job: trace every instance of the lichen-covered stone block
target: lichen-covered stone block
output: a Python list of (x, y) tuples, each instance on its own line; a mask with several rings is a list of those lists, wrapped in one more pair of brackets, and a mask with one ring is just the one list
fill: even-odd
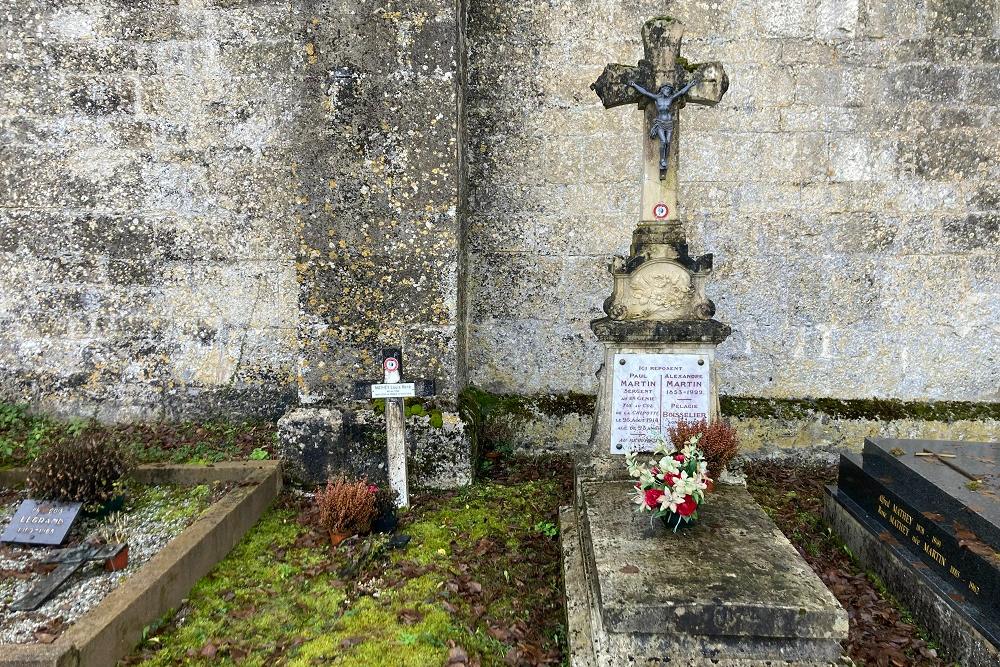
[[(288, 413), (280, 420), (278, 434), (281, 454), (287, 474), (300, 483), (319, 485), (342, 473), (354, 478), (365, 478), (378, 484), (388, 484), (387, 455), (384, 415), (369, 409), (343, 412), (326, 408), (299, 408)], [(428, 414), (412, 415), (405, 421), (410, 484), (414, 488), (434, 489), (458, 487), (471, 483), (473, 476), (473, 456), (470, 439), (460, 418), (454, 413), (437, 411)]]

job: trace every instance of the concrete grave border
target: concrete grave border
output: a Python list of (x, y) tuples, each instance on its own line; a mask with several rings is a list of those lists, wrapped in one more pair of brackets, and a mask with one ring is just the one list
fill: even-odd
[[(132, 476), (141, 483), (193, 485), (215, 481), (237, 482), (237, 486), (215, 503), (135, 573), (71, 626), (51, 644), (0, 644), (0, 667), (88, 667), (114, 664), (138, 643), (145, 627), (179, 605), (197, 581), (209, 573), (229, 552), (258, 520), (281, 490), (281, 466), (279, 461), (253, 461), (249, 462), (228, 462), (209, 465), (174, 465), (156, 464), (139, 466)], [(22, 486), (28, 474), (23, 469), (0, 471), (0, 485), (8, 488)]]

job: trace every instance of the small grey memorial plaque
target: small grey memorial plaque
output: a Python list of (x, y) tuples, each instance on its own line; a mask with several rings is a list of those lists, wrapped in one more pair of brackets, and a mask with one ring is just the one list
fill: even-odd
[(631, 451), (651, 451), (650, 431), (666, 434), (670, 427), (680, 421), (697, 421), (709, 418), (710, 400), (710, 373), (708, 356), (695, 354), (615, 354), (614, 359), (611, 440), (611, 453), (621, 454)]
[(13, 542), (52, 545), (61, 544), (81, 507), (81, 503), (76, 502), (39, 501), (26, 499), (20, 505), (11, 521), (0, 536), (0, 542)]

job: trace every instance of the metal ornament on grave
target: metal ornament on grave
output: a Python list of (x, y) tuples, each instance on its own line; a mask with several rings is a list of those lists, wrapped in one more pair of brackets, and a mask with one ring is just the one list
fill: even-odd
[(113, 544), (109, 545), (84, 545), (68, 549), (56, 550), (40, 562), (48, 564), (57, 563), (58, 567), (36, 584), (28, 594), (11, 604), (10, 609), (17, 611), (32, 611), (38, 608), (50, 597), (55, 593), (58, 588), (86, 563), (92, 561), (103, 561), (113, 558), (126, 548), (128, 544)]
[(604, 303), (604, 310), (613, 321), (656, 320), (711, 320), (716, 306), (705, 296), (704, 283), (712, 268), (712, 254), (695, 258), (689, 257), (685, 236), (678, 214), (678, 154), (680, 111), (686, 103), (713, 106), (721, 100), (730, 85), (722, 64), (716, 62), (689, 64), (680, 55), (683, 25), (670, 17), (658, 17), (645, 22), (642, 31), (644, 58), (635, 66), (609, 64), (592, 86), (606, 109), (634, 103), (644, 112), (644, 162), (642, 179), (640, 224), (634, 232), (629, 257), (615, 257), (609, 268), (614, 278), (613, 292)]
[(406, 455), (404, 397), (433, 396), (435, 392), (435, 382), (431, 379), (415, 379), (403, 382), (402, 349), (397, 347), (383, 349), (381, 353), (381, 362), (383, 373), (383, 382), (356, 381), (354, 388), (354, 396), (355, 400), (385, 399), (385, 413), (387, 444), (388, 474), (390, 486), (396, 494), (398, 507), (409, 507), (407, 459)]
[(19, 506), (10, 522), (0, 536), (0, 542), (52, 545), (62, 544), (83, 503), (75, 502), (41, 501), (26, 498)]

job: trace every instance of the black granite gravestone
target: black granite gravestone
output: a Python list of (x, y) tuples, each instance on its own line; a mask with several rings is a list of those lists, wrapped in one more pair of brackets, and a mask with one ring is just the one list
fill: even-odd
[(877, 534), (881, 541), (905, 547), (921, 565), (919, 569), (936, 573), (933, 581), (945, 583), (947, 603), (961, 611), (978, 630), (995, 642), (1000, 638), (1000, 468), (998, 462), (1000, 443), (978, 443), (943, 441), (874, 439), (866, 439), (861, 455), (842, 454), (839, 468), (838, 485), (830, 490), (832, 497), (861, 523)]

